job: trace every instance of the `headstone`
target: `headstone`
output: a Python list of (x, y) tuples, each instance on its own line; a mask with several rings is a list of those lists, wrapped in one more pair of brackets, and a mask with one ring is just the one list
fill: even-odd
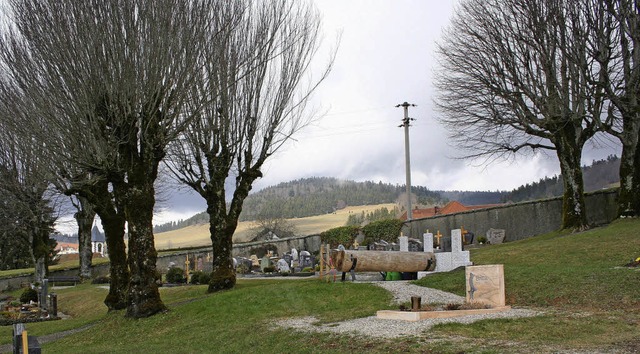
[(300, 267), (303, 269), (308, 267), (313, 268), (314, 266), (314, 260), (313, 256), (309, 255), (302, 255), (301, 253), (300, 258)]
[(298, 251), (294, 248), (292, 248), (290, 253), (293, 261), (297, 261), (299, 260), (299, 256)]
[(433, 252), (434, 248), (433, 247), (433, 234), (431, 233), (426, 233), (424, 234), (423, 235), (423, 246), (424, 252)]
[(48, 305), (47, 301), (48, 297), (48, 279), (44, 278), (42, 284), (42, 288), (40, 296), (40, 308), (44, 310), (47, 310), (47, 305)]
[(502, 264), (494, 265), (470, 266), (466, 267), (466, 302), (477, 302), (484, 303), (493, 307), (505, 307), (505, 301), (504, 268)]
[(406, 236), (401, 236), (397, 239), (399, 239), (399, 250), (404, 252), (408, 252), (409, 250), (408, 237)]
[(461, 252), (462, 250), (462, 240), (461, 231), (460, 229), (456, 229), (451, 231), (451, 252)]
[(285, 259), (281, 259), (277, 261), (276, 267), (279, 272), (290, 272), (291, 268), (290, 270), (289, 264)]
[(503, 229), (495, 229), (491, 228), (486, 232), (486, 237), (490, 244), (500, 244), (504, 242), (505, 236), (505, 230)]
[(286, 261), (286, 263), (291, 264), (291, 262), (293, 258), (291, 254), (287, 253), (284, 254), (282, 259)]
[(452, 252), (452, 240), (450, 236), (442, 236), (440, 239), (440, 251), (443, 252)]
[(268, 256), (264, 256), (261, 260), (260, 265), (261, 271), (265, 272), (264, 271), (264, 269), (271, 266), (271, 261), (269, 257)]
[(408, 240), (408, 244), (409, 252), (422, 252), (423, 250), (423, 245), (421, 241), (416, 239), (411, 238)]

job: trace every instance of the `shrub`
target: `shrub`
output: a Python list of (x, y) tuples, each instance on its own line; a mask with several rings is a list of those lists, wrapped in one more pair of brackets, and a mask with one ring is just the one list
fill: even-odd
[(190, 283), (193, 284), (208, 284), (210, 279), (210, 274), (202, 271), (196, 271), (192, 273), (191, 274), (190, 279)]
[(36, 290), (31, 288), (26, 288), (22, 293), (20, 297), (20, 302), (23, 304), (29, 303), (30, 301), (37, 302), (38, 300), (38, 294)]
[(93, 278), (91, 283), (94, 284), (108, 284), (110, 283), (110, 279), (109, 276), (99, 276), (95, 278)]
[(211, 278), (211, 274), (207, 272), (201, 272), (201, 273), (199, 276), (199, 284), (209, 284)]
[(236, 273), (243, 274), (248, 274), (250, 271), (249, 267), (246, 264), (242, 263), (236, 267)]
[(178, 267), (173, 267), (168, 270), (168, 271), (166, 275), (166, 281), (169, 283), (185, 283), (186, 281), (185, 277), (184, 276), (184, 270)]
[(314, 269), (311, 267), (307, 267), (303, 268), (301, 272), (305, 273), (310, 272), (314, 272)]
[(275, 267), (273, 266), (268, 266), (263, 269), (264, 274), (265, 273), (273, 273), (275, 271)]
[(341, 244), (348, 248), (354, 241), (358, 234), (361, 229), (357, 226), (344, 226), (340, 227), (334, 228), (321, 233), (320, 236), (322, 242), (330, 245), (330, 247), (334, 248)]
[(386, 219), (372, 222), (363, 227), (362, 230), (365, 236), (363, 243), (365, 245), (382, 240), (389, 242), (396, 242), (398, 237), (400, 234), (404, 221), (399, 219)]

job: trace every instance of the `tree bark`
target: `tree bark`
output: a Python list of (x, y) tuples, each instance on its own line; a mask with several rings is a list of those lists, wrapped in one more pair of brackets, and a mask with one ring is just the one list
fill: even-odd
[(554, 143), (557, 148), (557, 156), (560, 162), (560, 167), (563, 180), (564, 191), (563, 196), (563, 202), (562, 229), (566, 229), (583, 230), (587, 228), (587, 222), (584, 195), (584, 185), (581, 164), (581, 154), (582, 148), (576, 143), (576, 139), (572, 136), (571, 132), (574, 128), (568, 125), (558, 131), (565, 131), (565, 135), (561, 134), (555, 139)]
[[(622, 147), (620, 170), (620, 183), (618, 205), (618, 215), (621, 217), (635, 217), (640, 216), (640, 164), (640, 146), (638, 143), (638, 136), (640, 133), (640, 119), (626, 118), (623, 121), (624, 126), (621, 141), (623, 148)], [(628, 113), (632, 115), (637, 113)]]
[(96, 213), (93, 206), (86, 197), (78, 196), (79, 205), (76, 206), (79, 210), (73, 215), (78, 225), (79, 260), (80, 266), (80, 277), (83, 279), (91, 279), (92, 254), (93, 255), (91, 244), (93, 222), (95, 218)]
[(435, 270), (436, 264), (435, 254), (431, 252), (410, 252), (388, 251), (367, 251), (345, 250), (332, 255), (335, 259), (336, 269), (342, 272), (349, 272), (352, 267), (354, 271), (363, 272), (375, 272), (379, 271), (390, 272), (408, 272), (431, 271)]
[(126, 249), (124, 241), (124, 234), (125, 220), (123, 216), (119, 214), (118, 216), (114, 209), (112, 213), (105, 213), (99, 214), (103, 226), (110, 262), (110, 283), (109, 292), (104, 302), (110, 311), (123, 309), (127, 307), (126, 297), (129, 284), (130, 276), (126, 254)]
[(236, 276), (231, 256), (232, 244), (232, 239), (235, 228), (230, 228), (228, 224), (228, 217), (226, 211), (225, 199), (218, 196), (224, 195), (224, 186), (219, 186), (222, 192), (216, 192), (216, 188), (210, 188), (205, 191), (207, 204), (207, 213), (209, 214), (210, 226), (210, 235), (213, 255), (212, 262), (212, 272), (207, 292), (210, 293), (233, 288), (236, 283)]
[(144, 166), (138, 166), (129, 175), (127, 191), (124, 201), (126, 218), (128, 223), (129, 239), (128, 246), (128, 261), (131, 274), (128, 292), (126, 317), (141, 318), (151, 316), (166, 309), (160, 297), (157, 283), (160, 279), (160, 275), (156, 268), (157, 253), (155, 249), (152, 222), (155, 200), (153, 182), (156, 178), (145, 173)]

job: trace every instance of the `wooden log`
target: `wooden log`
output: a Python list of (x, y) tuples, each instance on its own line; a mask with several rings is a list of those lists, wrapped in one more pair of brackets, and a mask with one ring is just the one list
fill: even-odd
[(406, 272), (433, 271), (436, 265), (435, 254), (430, 252), (412, 252), (390, 251), (369, 251), (345, 250), (335, 252), (336, 270), (346, 272), (351, 270), (355, 263), (354, 271), (359, 272), (379, 271), (386, 272)]

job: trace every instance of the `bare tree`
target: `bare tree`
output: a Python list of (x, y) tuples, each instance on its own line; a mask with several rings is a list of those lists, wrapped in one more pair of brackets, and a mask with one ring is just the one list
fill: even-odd
[[(42, 158), (42, 150), (44, 146), (38, 142), (32, 143), (15, 135), (12, 121), (14, 117), (4, 103), (0, 100), (0, 194), (3, 198), (3, 207), (12, 208), (5, 213), (11, 215), (11, 221), (6, 225), (10, 227), (0, 231), (19, 245), (27, 245), (31, 255), (31, 263), (35, 268), (35, 282), (41, 282), (48, 272), (49, 256), (51, 251), (50, 236), (54, 231), (53, 227), (56, 219), (53, 208), (48, 198), (48, 187), (46, 165)], [(14, 252), (19, 253), (22, 247), (17, 247)], [(10, 246), (9, 242), (3, 248)]]
[[(165, 309), (158, 292), (155, 248), (152, 231), (152, 219), (155, 200), (154, 185), (160, 161), (164, 158), (166, 146), (182, 131), (198, 108), (190, 112), (185, 111), (189, 90), (200, 78), (204, 44), (220, 24), (211, 22), (219, 2), (212, 1), (168, 0), (63, 1), (10, 0), (12, 20), (3, 38), (0, 49), (5, 78), (13, 83), (25, 98), (24, 107), (30, 107), (30, 118), (25, 123), (39, 138), (46, 142), (52, 157), (59, 156), (90, 175), (88, 181), (95, 181), (100, 195), (112, 195), (105, 203), (89, 198), (104, 221), (100, 206), (115, 204), (115, 210), (127, 220), (129, 233), (127, 262), (130, 274), (127, 297), (127, 317), (148, 317)], [(111, 255), (118, 250), (109, 245)], [(123, 240), (110, 240), (123, 245)]]
[(440, 120), (449, 130), (454, 143), (464, 149), (466, 158), (484, 158), (487, 163), (513, 154), (542, 149), (554, 150), (559, 160), (564, 186), (562, 228), (580, 229), (587, 226), (581, 166), (581, 156), (584, 144), (604, 127), (600, 119), (604, 99), (602, 89), (596, 84), (599, 68), (597, 62), (589, 56), (586, 7), (580, 2), (553, 0), (518, 1), (514, 0), (468, 0), (462, 2), (438, 49), (443, 69), (437, 75), (436, 84), (439, 90), (437, 105), (443, 114)]
[(618, 201), (618, 215), (623, 216), (640, 216), (640, 146), (639, 142), (640, 126), (640, 10), (636, 1), (626, 0), (594, 0), (589, 2), (592, 16), (588, 25), (592, 33), (592, 55), (599, 64), (601, 69), (598, 82), (604, 89), (609, 102), (607, 131), (622, 142), (622, 150), (620, 170), (620, 185)]
[[(244, 201), (256, 179), (262, 177), (261, 169), (265, 161), (309, 121), (310, 116), (305, 114), (308, 97), (329, 72), (330, 63), (316, 80), (305, 81), (310, 63), (318, 49), (320, 20), (310, 4), (285, 0), (245, 2), (239, 7), (231, 5), (219, 15), (239, 18), (235, 26), (208, 44), (208, 59), (203, 69), (203, 84), (194, 85), (192, 99), (201, 109), (197, 120), (193, 121), (172, 147), (168, 166), (179, 181), (191, 187), (206, 200), (213, 251), (213, 271), (208, 291), (213, 292), (234, 287), (236, 280), (231, 257), (232, 239)], [(227, 201), (226, 181), (233, 184), (231, 201)]]

